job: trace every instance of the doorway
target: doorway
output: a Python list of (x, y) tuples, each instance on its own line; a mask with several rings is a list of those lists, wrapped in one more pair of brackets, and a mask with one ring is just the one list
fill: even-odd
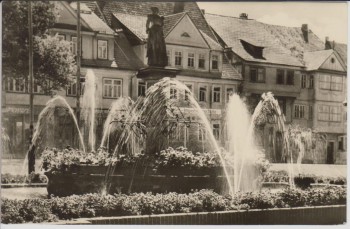
[(327, 147), (327, 164), (334, 164), (334, 142), (328, 142)]

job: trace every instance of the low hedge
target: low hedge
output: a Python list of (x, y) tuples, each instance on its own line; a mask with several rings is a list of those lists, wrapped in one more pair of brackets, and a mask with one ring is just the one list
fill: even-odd
[(326, 187), (328, 188), (302, 190), (298, 189), (288, 189), (282, 190), (276, 193), (265, 192), (255, 193), (238, 193), (233, 196), (225, 195), (227, 196), (220, 195), (210, 190), (203, 190), (187, 194), (170, 193), (164, 194), (136, 193), (129, 195), (122, 194), (106, 195), (95, 194), (75, 195), (61, 198), (55, 197), (47, 199), (12, 200), (2, 199), (2, 223), (46, 222), (55, 221), (59, 219), (64, 220), (83, 217), (110, 216), (143, 215), (173, 213), (206, 212), (242, 209), (262, 209), (313, 206), (332, 205), (346, 204), (346, 188), (340, 187)]
[[(347, 185), (347, 181), (346, 177), (334, 177), (318, 176), (311, 174), (299, 174), (301, 175), (296, 175), (294, 178), (294, 182), (296, 186), (300, 188), (305, 189), (310, 187), (312, 183), (322, 184)], [(263, 181), (264, 182), (284, 182), (288, 183), (289, 181), (289, 176), (287, 171), (276, 171), (270, 170), (264, 174)]]
[(47, 183), (48, 181), (46, 176), (45, 175), (32, 172), (30, 175), (15, 175), (7, 173), (5, 174), (1, 174), (1, 184), (6, 184), (17, 183), (21, 184), (22, 183), (30, 184), (31, 183)]

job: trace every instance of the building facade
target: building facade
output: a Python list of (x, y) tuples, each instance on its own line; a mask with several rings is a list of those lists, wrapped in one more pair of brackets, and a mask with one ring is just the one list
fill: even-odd
[[(309, 128), (327, 136), (326, 148), (316, 157), (309, 152), (304, 157), (304, 163), (338, 163), (342, 164), (346, 163), (346, 148), (345, 144), (346, 134), (346, 109), (342, 104), (346, 97), (346, 58), (340, 55), (336, 48), (342, 50), (344, 46), (331, 46), (329, 41), (323, 42), (304, 24), (299, 28), (288, 27), (265, 24), (248, 18), (248, 14), (241, 14), (239, 18), (210, 14), (205, 14), (206, 19), (213, 29), (221, 43), (230, 57), (232, 65), (242, 73), (244, 80), (243, 93), (252, 112), (259, 101), (262, 93), (270, 91), (278, 101), (285, 118), (285, 124), (298, 125), (304, 128)], [(264, 148), (270, 160), (274, 162), (281, 162), (281, 133), (274, 126), (267, 123), (263, 128), (258, 130), (258, 144)], [(347, 52), (343, 50), (342, 55)]]

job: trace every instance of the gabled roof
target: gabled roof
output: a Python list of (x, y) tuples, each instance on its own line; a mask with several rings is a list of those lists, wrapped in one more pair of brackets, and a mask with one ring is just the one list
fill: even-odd
[[(231, 47), (233, 52), (243, 59), (247, 61), (267, 63), (280, 64), (294, 66), (303, 66), (303, 61), (302, 59), (304, 50), (307, 51), (312, 51), (324, 49), (324, 44), (309, 30), (309, 44), (304, 41), (301, 29), (281, 26), (270, 25), (259, 22), (255, 20), (247, 19), (243, 19), (227, 16), (211, 14), (206, 13), (205, 16), (208, 22), (215, 31), (225, 43), (229, 47)], [(240, 40), (243, 40), (255, 46), (264, 48), (263, 53), (264, 59), (259, 58), (255, 58), (248, 53), (244, 48)]]
[(205, 33), (203, 31), (199, 30), (202, 36), (212, 51), (213, 50), (223, 50), (223, 47), (217, 42), (210, 37)]
[(305, 52), (304, 55), (305, 66), (307, 67), (307, 70), (315, 70), (319, 69), (324, 62), (333, 54), (334, 50), (330, 49), (328, 50), (323, 50), (311, 52)]
[[(139, 1), (135, 2), (119, 1), (107, 1), (101, 9), (109, 25), (111, 24), (111, 20), (114, 13), (120, 13), (134, 15), (142, 16), (146, 16), (151, 13), (150, 7), (159, 7), (159, 11), (161, 15), (165, 16), (169, 15), (174, 14), (174, 10), (175, 2), (147, 2)], [(201, 30), (214, 40), (217, 40), (213, 32), (204, 17), (201, 11), (196, 2), (183, 2), (184, 6), (183, 11), (188, 13), (192, 21), (193, 21), (197, 28)]]
[[(147, 16), (133, 15), (121, 13), (113, 13), (114, 17), (117, 19), (129, 30), (138, 38), (142, 41), (146, 41), (148, 37), (146, 32), (146, 28)], [(170, 15), (164, 17), (164, 22), (163, 31), (164, 37), (166, 37), (184, 16), (188, 14), (187, 12), (184, 12), (176, 14)], [(203, 38), (208, 45), (212, 50), (221, 50), (223, 49), (219, 43), (214, 40), (208, 35), (199, 29), (199, 31)]]
[(105, 20), (102, 12), (97, 2), (98, 1), (81, 1), (81, 3), (83, 3), (89, 8), (99, 17), (105, 22), (107, 21)]
[(335, 42), (334, 50), (339, 54), (343, 61), (346, 66), (347, 66), (347, 44), (339, 43)]
[(146, 32), (146, 27), (147, 17), (145, 16), (137, 15), (133, 15), (122, 13), (113, 13), (113, 16), (117, 19), (128, 29), (138, 38), (142, 41), (146, 41), (148, 36)]
[(346, 67), (341, 58), (339, 54), (332, 49), (327, 49), (329, 50), (323, 50), (311, 52), (306, 52), (304, 53), (304, 57), (305, 65), (308, 71), (318, 70), (329, 57), (333, 54), (339, 59), (339, 61), (344, 68), (345, 70), (346, 68)]
[[(100, 18), (84, 3), (82, 3), (80, 4), (81, 14), (81, 19), (90, 27), (92, 31), (101, 33), (113, 35), (115, 34), (113, 30)], [(77, 8), (76, 2), (73, 2), (70, 5), (75, 11)]]
[(180, 13), (164, 16), (164, 25), (163, 29), (164, 37), (166, 37), (177, 24), (186, 14), (186, 12), (180, 12)]

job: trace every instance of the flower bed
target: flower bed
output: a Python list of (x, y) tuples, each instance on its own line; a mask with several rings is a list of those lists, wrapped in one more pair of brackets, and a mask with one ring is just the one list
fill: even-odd
[(267, 192), (255, 193), (239, 193), (233, 197), (229, 196), (223, 196), (209, 190), (202, 190), (197, 192), (186, 194), (171, 193), (165, 194), (137, 193), (129, 195), (119, 194), (111, 195), (89, 194), (79, 196), (75, 195), (62, 198), (57, 197), (48, 199), (14, 200), (2, 199), (2, 223), (46, 222), (55, 221), (59, 219), (68, 219), (85, 217), (106, 216), (143, 215), (174, 213), (205, 212), (222, 211), (240, 209), (258, 209), (281, 208), (312, 206), (335, 205), (346, 204), (346, 189), (341, 187), (326, 187), (328, 188), (303, 190), (293, 189), (287, 189), (274, 193)]
[[(324, 177), (318, 176), (311, 174), (302, 174), (304, 175), (299, 175), (294, 177), (294, 181), (295, 185), (303, 189), (311, 187), (311, 184), (323, 184), (328, 185), (326, 184), (337, 185), (346, 185), (347, 181), (348, 180), (344, 177)], [(264, 182), (289, 183), (289, 176), (287, 172), (285, 171), (268, 171), (264, 176)]]

